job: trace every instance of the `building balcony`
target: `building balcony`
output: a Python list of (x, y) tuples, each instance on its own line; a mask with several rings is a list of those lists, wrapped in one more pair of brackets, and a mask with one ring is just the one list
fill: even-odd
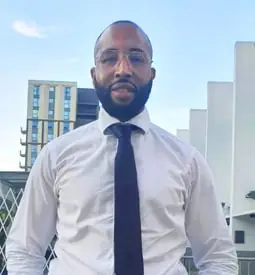
[(22, 165), (20, 161), (19, 164), (19, 168), (25, 170), (26, 169), (25, 165)]
[(26, 141), (24, 141), (21, 139), (20, 138), (20, 143), (22, 146), (26, 146)]
[(22, 157), (26, 157), (26, 153), (22, 153), (21, 149), (20, 152), (20, 156)]
[(248, 199), (254, 199), (255, 201), (255, 190), (251, 190), (250, 192), (246, 194), (245, 198)]
[(27, 131), (25, 130), (21, 127), (20, 130), (22, 134), (27, 134)]

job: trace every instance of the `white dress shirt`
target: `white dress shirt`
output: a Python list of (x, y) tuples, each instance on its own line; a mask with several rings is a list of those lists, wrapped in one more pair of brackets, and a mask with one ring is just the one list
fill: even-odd
[[(56, 233), (57, 239), (55, 246), (56, 259), (51, 262), (49, 275), (114, 275), (113, 231), (114, 221), (114, 161), (117, 148), (116, 137), (103, 134), (107, 127), (118, 121), (101, 109), (98, 120), (59, 137), (46, 145), (39, 155), (30, 173), (23, 196), (7, 240), (6, 252), (9, 275), (42, 275), (45, 261), (45, 250)], [(211, 174), (205, 161), (197, 150), (150, 122), (147, 109), (129, 122), (143, 129), (145, 133), (133, 133), (132, 140), (136, 161), (140, 194), (142, 235), (145, 275), (187, 275), (186, 268), (179, 262), (185, 252), (188, 241), (191, 245), (195, 262), (200, 271), (199, 275), (238, 275), (238, 269), (236, 252), (226, 224), (221, 206), (216, 196)]]

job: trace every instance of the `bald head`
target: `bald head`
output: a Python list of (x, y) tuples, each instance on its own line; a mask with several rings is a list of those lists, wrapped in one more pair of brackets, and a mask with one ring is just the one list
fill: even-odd
[(95, 58), (95, 65), (91, 70), (91, 75), (96, 92), (103, 107), (110, 115), (121, 121), (127, 121), (142, 111), (150, 95), (153, 81), (155, 77), (155, 69), (151, 67), (152, 61), (152, 48), (150, 40), (143, 30), (137, 25), (130, 21), (118, 21), (113, 23), (104, 30), (97, 39), (94, 52)]
[(144, 41), (147, 45), (151, 61), (153, 57), (153, 51), (151, 42), (147, 34), (135, 23), (131, 21), (125, 20), (118, 20), (120, 21), (116, 21), (111, 24), (106, 28), (103, 31), (99, 36), (96, 41), (94, 51), (94, 58), (96, 59), (97, 54), (100, 48), (102, 40), (104, 39), (105, 33), (106, 35), (108, 31), (109, 32), (115, 27), (119, 27), (124, 26), (135, 29), (140, 35), (144, 40)]

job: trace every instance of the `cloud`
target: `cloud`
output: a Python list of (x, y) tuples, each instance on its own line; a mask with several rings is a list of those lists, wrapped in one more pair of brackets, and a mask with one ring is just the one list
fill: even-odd
[(15, 32), (19, 34), (27, 37), (31, 37), (35, 38), (42, 39), (47, 37), (47, 32), (48, 32), (50, 28), (48, 27), (40, 27), (35, 23), (37, 22), (28, 22), (21, 20), (14, 20), (12, 23), (12, 28)]

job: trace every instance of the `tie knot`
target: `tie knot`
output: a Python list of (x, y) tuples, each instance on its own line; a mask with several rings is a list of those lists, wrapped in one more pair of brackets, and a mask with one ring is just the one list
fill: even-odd
[(115, 137), (119, 139), (121, 138), (126, 139), (130, 139), (131, 137), (131, 132), (135, 130), (135, 126), (131, 124), (125, 124), (117, 123), (111, 126), (110, 125), (110, 129), (112, 133)]

